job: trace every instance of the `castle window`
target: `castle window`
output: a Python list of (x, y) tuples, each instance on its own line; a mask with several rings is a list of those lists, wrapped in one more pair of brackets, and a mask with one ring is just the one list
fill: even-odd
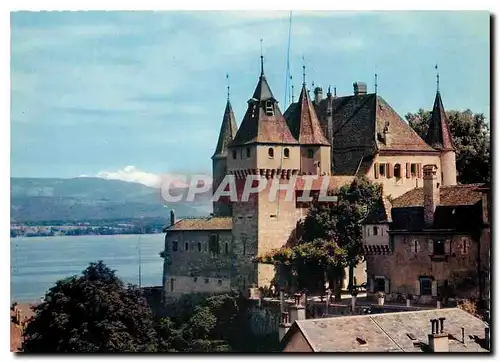
[(386, 170), (386, 164), (382, 163), (380, 164), (379, 165), (379, 173), (381, 176), (385, 176)]
[(196, 283), (198, 279), (197, 277), (193, 277), (193, 282)]
[(307, 158), (312, 159), (314, 156), (314, 151), (312, 149), (308, 149), (307, 152)]
[(287, 148), (285, 148), (284, 151), (284, 158), (289, 158), (290, 154), (290, 150)]
[(198, 242), (198, 251), (201, 252), (202, 250), (202, 243), (200, 242)]
[(432, 295), (432, 279), (427, 277), (423, 277), (421, 278), (420, 279), (420, 294), (423, 295)]
[(229, 247), (228, 243), (225, 243), (225, 254), (229, 254)]
[(469, 247), (468, 239), (465, 237), (463, 237), (461, 241), (461, 253), (464, 255), (468, 253)]
[(412, 177), (416, 177), (417, 175), (417, 164), (412, 163), (411, 166), (411, 175)]
[(401, 165), (399, 164), (395, 164), (394, 169), (394, 175), (396, 178), (400, 178), (402, 177), (401, 170)]
[(385, 278), (381, 277), (375, 277), (374, 290), (374, 292), (385, 292)]
[(246, 148), (246, 157), (249, 158), (251, 157), (251, 150), (250, 148)]
[(208, 284), (209, 282), (209, 278), (205, 278), (205, 283)]
[(273, 148), (269, 148), (268, 151), (269, 158), (274, 158), (274, 150)]
[(175, 279), (172, 278), (170, 281), (170, 292), (173, 292), (174, 290), (174, 285)]
[(237, 157), (237, 152), (238, 151), (234, 150), (232, 152), (233, 159), (236, 159)]
[(218, 255), (220, 252), (219, 248), (218, 235), (214, 234), (212, 235), (210, 235), (209, 244), (209, 251), (214, 255)]
[(185, 251), (188, 251), (189, 249), (189, 244), (187, 241), (185, 244)]
[(373, 228), (373, 234), (374, 236), (378, 235), (378, 228), (379, 227), (375, 226)]
[(222, 285), (222, 280), (220, 279), (219, 278), (218, 283), (219, 286)]
[(414, 239), (412, 243), (412, 250), (416, 253), (420, 252), (419, 251), (419, 243), (418, 239)]
[(272, 116), (274, 115), (274, 111), (273, 106), (271, 101), (266, 101), (266, 115), (268, 116)]
[(433, 243), (433, 255), (445, 255), (445, 244), (444, 240), (434, 240)]
[(178, 250), (178, 243), (177, 241), (173, 241), (172, 244), (172, 250), (173, 252), (177, 252)]

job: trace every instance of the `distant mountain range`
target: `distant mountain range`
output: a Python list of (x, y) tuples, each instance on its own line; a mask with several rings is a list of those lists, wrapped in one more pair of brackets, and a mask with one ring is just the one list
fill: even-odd
[[(160, 217), (169, 218), (170, 209), (175, 209), (178, 218), (208, 215), (211, 211), (212, 205), (208, 193), (201, 195), (193, 203), (182, 202), (165, 205), (159, 189), (146, 186), (142, 184), (115, 180), (108, 180), (100, 178), (82, 177), (70, 179), (50, 178), (11, 178), (11, 222), (60, 221), (91, 220), (138, 218), (145, 217), (151, 218)], [(175, 195), (176, 190), (170, 192)]]

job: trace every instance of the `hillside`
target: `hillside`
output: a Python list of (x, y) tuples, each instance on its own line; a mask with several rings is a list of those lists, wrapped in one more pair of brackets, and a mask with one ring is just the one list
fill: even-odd
[(46, 178), (11, 178), (11, 222), (41, 221), (54, 220), (94, 220), (151, 217), (169, 217), (169, 210), (174, 208), (178, 217), (200, 216), (209, 214), (212, 204), (206, 194), (194, 203), (176, 203), (165, 206), (158, 189), (135, 183), (97, 178), (78, 178), (68, 179)]

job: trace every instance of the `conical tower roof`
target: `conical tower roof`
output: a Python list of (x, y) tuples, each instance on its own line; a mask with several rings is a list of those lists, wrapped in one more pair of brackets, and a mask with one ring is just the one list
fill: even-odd
[(212, 158), (218, 158), (227, 156), (227, 150), (229, 145), (233, 140), (236, 135), (237, 131), (237, 126), (236, 121), (229, 98), (225, 108), (223, 119), (221, 126), (218, 140), (216, 149)]
[(429, 128), (427, 134), (425, 138), (426, 143), (436, 149), (443, 150), (456, 150), (449, 127), (448, 121), (441, 97), (440, 93), (441, 92), (437, 91), (431, 116), (429, 123)]

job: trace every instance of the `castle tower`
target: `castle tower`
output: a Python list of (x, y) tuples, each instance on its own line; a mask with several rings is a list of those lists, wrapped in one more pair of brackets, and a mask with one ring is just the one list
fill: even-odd
[(306, 88), (306, 84), (304, 82), (297, 106), (291, 112), (286, 113), (288, 125), (293, 135), (299, 142), (301, 150), (300, 161), (300, 169), (302, 174), (309, 175), (323, 175), (330, 174), (331, 168), (331, 150), (330, 143), (324, 133)]
[(428, 132), (425, 138), (426, 143), (435, 149), (440, 151), (441, 177), (442, 185), (457, 185), (456, 157), (456, 149), (453, 142), (452, 136), (450, 131), (446, 114), (441, 97), (439, 89), (436, 94), (436, 95), (430, 120)]
[[(256, 264), (251, 260), (256, 256), (261, 255), (284, 245), (296, 226), (297, 218), (297, 210), (295, 206), (295, 190), (291, 189), (292, 201), (284, 200), (288, 190), (275, 191), (279, 188), (290, 186), (295, 187), (289, 180), (298, 174), (300, 167), (300, 146), (288, 127), (275, 98), (267, 82), (263, 69), (263, 59), (261, 56), (261, 74), (252, 97), (248, 102), (248, 108), (236, 135), (229, 148), (227, 163), (229, 173), (235, 175), (238, 192), (238, 201), (233, 203), (233, 242), (234, 276), (232, 280), (232, 286), (244, 291), (253, 285), (258, 287), (268, 285), (274, 277), (274, 267), (270, 265)], [(253, 187), (264, 188), (257, 193), (252, 193), (246, 201), (241, 191), (247, 181)]]
[[(213, 191), (214, 194), (227, 173), (227, 165), (228, 147), (236, 135), (237, 127), (235, 118), (228, 95), (228, 98), (221, 126), (217, 146), (212, 159), (213, 183)], [(224, 198), (219, 199), (221, 200), (213, 202), (213, 210), (214, 216), (231, 216), (231, 205), (229, 202), (225, 202)]]

